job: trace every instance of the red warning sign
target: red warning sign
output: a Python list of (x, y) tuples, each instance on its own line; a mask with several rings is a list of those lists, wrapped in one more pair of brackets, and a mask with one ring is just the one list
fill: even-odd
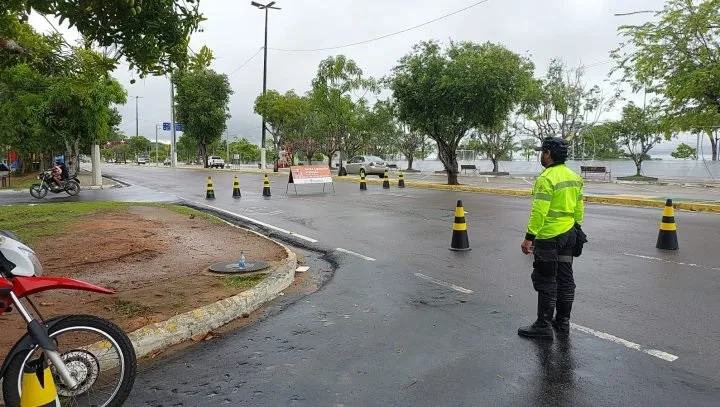
[(326, 166), (321, 165), (317, 166), (291, 166), (290, 168), (291, 174), (290, 179), (293, 184), (309, 184), (332, 183), (333, 181), (330, 169)]

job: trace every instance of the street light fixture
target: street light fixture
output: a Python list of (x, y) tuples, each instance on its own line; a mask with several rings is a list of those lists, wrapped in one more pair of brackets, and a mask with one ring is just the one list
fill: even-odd
[[(251, 0), (251, 5), (265, 11), (265, 24), (264, 45), (263, 49), (264, 53), (263, 80), (263, 96), (266, 92), (267, 78), (267, 50), (268, 28), (268, 13), (269, 9), (278, 10), (282, 8), (272, 7), (277, 3), (274, 1), (266, 4), (262, 4)], [(266, 124), (264, 114), (262, 120), (261, 152), (261, 166), (264, 171), (266, 168), (266, 152), (265, 148), (266, 138)]]

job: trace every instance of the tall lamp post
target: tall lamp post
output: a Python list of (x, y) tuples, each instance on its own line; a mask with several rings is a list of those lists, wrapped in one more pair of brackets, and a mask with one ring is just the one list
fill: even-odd
[(135, 100), (136, 120), (136, 137), (139, 136), (139, 116), (138, 111), (139, 113), (138, 104), (138, 100), (141, 98), (145, 98), (143, 97), (135, 96)]
[[(267, 49), (268, 27), (268, 13), (270, 9), (279, 10), (282, 8), (273, 7), (276, 2), (274, 1), (267, 4), (261, 4), (251, 0), (251, 5), (265, 11), (265, 24), (264, 45), (263, 49), (264, 53), (263, 80), (263, 96), (266, 92), (267, 78)], [(265, 147), (266, 139), (266, 122), (263, 114), (262, 123), (261, 150), (261, 164), (262, 170), (266, 170), (266, 151)]]
[(155, 150), (156, 167), (160, 166), (159, 165), (158, 158), (158, 131), (161, 127), (162, 129), (162, 125), (155, 124), (155, 136), (156, 134), (155, 141), (156, 141)]

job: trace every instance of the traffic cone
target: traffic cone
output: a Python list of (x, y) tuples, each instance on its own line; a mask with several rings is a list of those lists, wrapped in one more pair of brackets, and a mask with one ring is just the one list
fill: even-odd
[(23, 369), (21, 389), (20, 406), (47, 407), (51, 407), (60, 406), (57, 402), (57, 391), (50, 368), (46, 365), (44, 357), (27, 363)]
[(208, 175), (206, 194), (206, 199), (215, 199), (215, 195), (214, 190), (212, 178)]
[(239, 180), (237, 176), (234, 177), (233, 186), (233, 192), (232, 194), (233, 198), (241, 198), (241, 193), (239, 184)]
[(263, 191), (262, 193), (263, 197), (269, 197), (271, 196), (270, 185), (269, 179), (267, 174), (265, 174), (264, 177), (264, 182)]
[(467, 251), (471, 250), (469, 246), (469, 241), (467, 232), (467, 228), (464, 209), (461, 200), (458, 199), (455, 214), (450, 251)]
[(367, 187), (365, 178), (365, 174), (366, 173), (362, 172), (360, 174), (360, 190), (363, 191), (367, 190)]
[(679, 249), (674, 213), (674, 209), (672, 205), (672, 199), (667, 199), (663, 214), (656, 246), (656, 248), (666, 250), (677, 250)]
[(399, 178), (398, 183), (398, 188), (405, 188), (405, 185), (404, 176), (401, 170), (398, 175)]
[(390, 187), (388, 171), (389, 170), (385, 170), (383, 184), (383, 189), (389, 189)]

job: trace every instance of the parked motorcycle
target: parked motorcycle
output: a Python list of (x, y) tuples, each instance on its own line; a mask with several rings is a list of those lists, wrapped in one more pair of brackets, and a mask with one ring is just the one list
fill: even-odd
[(30, 188), (30, 193), (34, 198), (41, 199), (45, 197), (48, 192), (57, 193), (65, 192), (72, 196), (78, 195), (80, 191), (80, 182), (76, 176), (72, 176), (70, 179), (61, 181), (59, 187), (54, 181), (52, 171), (47, 171), (41, 172), (38, 178), (41, 182), (40, 183), (32, 184)]
[[(59, 289), (81, 290), (106, 294), (114, 294), (111, 290), (73, 279), (42, 277), (42, 267), (34, 251), (9, 232), (0, 231), (0, 314), (12, 311), (13, 306), (27, 323), (27, 332), (11, 349), (2, 364), (0, 374), (5, 405), (9, 407), (18, 407), (22, 405), (45, 405), (46, 401), (39, 401), (40, 393), (48, 391), (48, 381), (51, 387), (50, 400), (55, 399), (56, 406), (94, 406), (117, 407), (122, 406), (133, 386), (136, 373), (136, 357), (131, 341), (121, 329), (110, 321), (92, 315), (71, 315), (55, 317), (45, 320), (28, 296), (48, 290)], [(23, 304), (28, 302), (35, 315)]]

